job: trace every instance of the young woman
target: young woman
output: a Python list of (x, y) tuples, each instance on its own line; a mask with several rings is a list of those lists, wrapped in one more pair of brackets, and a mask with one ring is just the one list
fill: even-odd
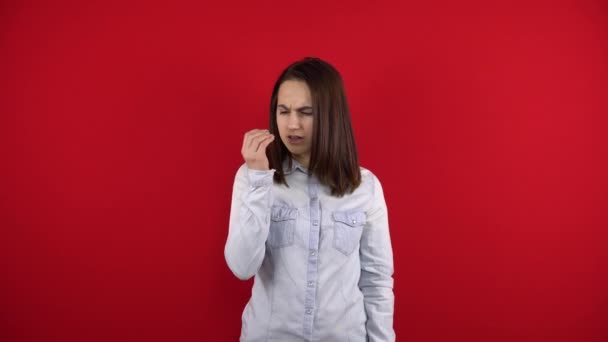
[(270, 106), (270, 124), (268, 130), (254, 129), (245, 134), (241, 152), (245, 162), (238, 170), (234, 182), (228, 236), (225, 248), (225, 258), (230, 269), (239, 278), (244, 280), (255, 276), (251, 297), (242, 314), (241, 341), (394, 341), (393, 318), (394, 305), (393, 282), (393, 259), (386, 206), (381, 185), (377, 177), (368, 170), (359, 166), (348, 106), (341, 75), (331, 65), (317, 58), (306, 58), (290, 65), (282, 73), (274, 86)]

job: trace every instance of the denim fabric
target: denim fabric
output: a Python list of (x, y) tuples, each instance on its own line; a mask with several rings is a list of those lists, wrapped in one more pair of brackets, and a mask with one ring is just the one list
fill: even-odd
[(389, 230), (387, 210), (381, 185), (377, 177), (367, 169), (361, 168), (362, 184), (352, 193), (339, 198), (331, 195), (328, 188), (319, 184), (316, 178), (294, 160), (291, 169), (284, 169), (289, 187), (272, 183), (275, 170), (263, 171), (248, 169), (244, 163), (237, 171), (233, 189), (228, 236), (225, 248), (225, 257), (230, 270), (239, 278), (244, 280), (255, 276), (251, 297), (243, 311), (240, 341), (327, 341), (331, 342), (350, 341), (394, 341), (393, 317), (394, 305), (393, 282), (393, 257)]

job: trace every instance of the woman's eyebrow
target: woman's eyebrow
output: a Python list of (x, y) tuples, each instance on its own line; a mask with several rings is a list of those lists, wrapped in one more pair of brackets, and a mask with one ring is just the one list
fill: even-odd
[[(312, 106), (303, 106), (296, 109), (299, 111), (307, 109), (312, 109)], [(281, 108), (286, 110), (290, 110), (290, 108), (285, 105), (281, 104), (279, 104), (278, 107), (282, 107)]]

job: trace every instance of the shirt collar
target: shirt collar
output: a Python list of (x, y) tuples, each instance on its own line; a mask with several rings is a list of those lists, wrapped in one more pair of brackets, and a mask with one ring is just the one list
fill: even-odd
[(306, 174), (308, 174), (308, 169), (300, 164), (299, 162), (292, 158), (291, 161), (291, 169), (289, 166), (289, 157), (283, 161), (283, 165), (284, 175), (287, 175), (292, 173), (297, 170), (298, 170)]

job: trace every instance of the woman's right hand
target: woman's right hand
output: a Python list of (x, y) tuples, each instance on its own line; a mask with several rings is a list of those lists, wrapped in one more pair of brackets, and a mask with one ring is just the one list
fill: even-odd
[(248, 167), (255, 170), (269, 170), (269, 162), (266, 153), (266, 148), (274, 139), (274, 135), (270, 133), (267, 129), (262, 130), (258, 129), (254, 129), (245, 133), (241, 153)]

